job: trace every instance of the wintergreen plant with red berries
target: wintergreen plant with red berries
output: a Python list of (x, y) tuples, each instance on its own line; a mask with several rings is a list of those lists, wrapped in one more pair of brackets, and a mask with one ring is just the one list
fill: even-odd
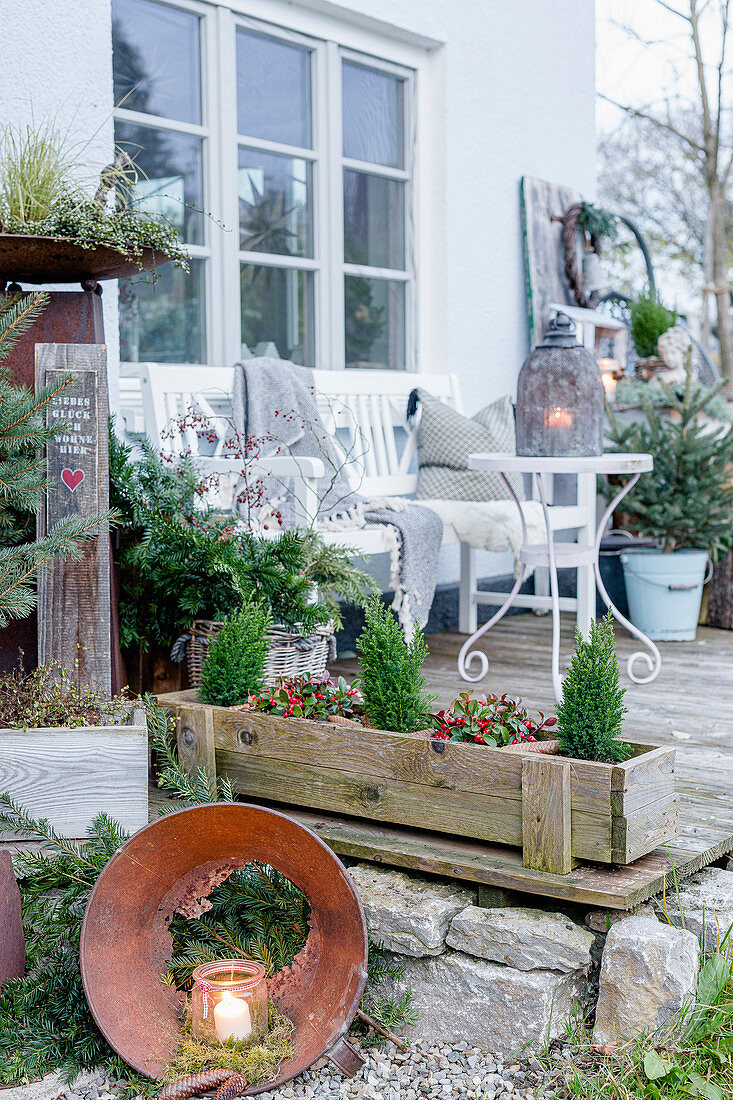
[(329, 676), (313, 676), (308, 674), (283, 681), (268, 693), (260, 696), (250, 696), (249, 703), (253, 709), (284, 717), (307, 718), (315, 720), (326, 720), (331, 714), (349, 718), (354, 717), (354, 707), (363, 701), (356, 680), (350, 686), (341, 676), (335, 681)]
[(556, 717), (546, 717), (541, 712), (538, 719), (531, 718), (519, 699), (514, 699), (505, 694), (500, 697), (494, 694), (475, 699), (471, 690), (460, 694), (448, 708), (430, 716), (429, 727), (435, 730), (434, 737), (443, 740), (470, 742), (496, 747), (525, 741), (535, 742), (540, 731), (551, 728), (557, 721)]

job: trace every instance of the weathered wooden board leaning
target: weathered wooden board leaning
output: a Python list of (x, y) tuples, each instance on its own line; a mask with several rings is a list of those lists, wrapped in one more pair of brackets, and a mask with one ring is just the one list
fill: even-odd
[[(44, 535), (59, 522), (72, 516), (89, 517), (107, 510), (109, 495), (108, 456), (108, 408), (106, 346), (85, 344), (37, 344), (36, 349), (36, 385), (58, 384), (69, 372), (74, 378), (47, 406), (47, 424), (60, 429), (47, 445), (46, 454), (49, 486), (38, 519), (38, 535)], [(56, 559), (40, 573), (38, 588), (39, 659), (43, 662), (56, 661), (69, 668), (76, 664), (81, 678), (111, 692), (110, 575), (110, 550), (107, 524), (101, 526), (98, 537), (86, 544), (80, 561)]]
[[(145, 713), (139, 708), (121, 721), (98, 727), (19, 729), (0, 729), (0, 790), (7, 792), (35, 818), (47, 818), (55, 830), (67, 838), (82, 839), (98, 813), (106, 813), (128, 832), (134, 832), (148, 824), (148, 737)], [(0, 832), (0, 840), (13, 839), (13, 834)]]
[(179, 753), (186, 766), (205, 765), (229, 777), (244, 796), (521, 847), (525, 866), (555, 873), (569, 873), (576, 860), (627, 864), (675, 837), (678, 799), (674, 791), (675, 748), (634, 746), (634, 757), (621, 764), (614, 765), (431, 740), (420, 734), (408, 735), (294, 719), (203, 705), (194, 690), (158, 696), (179, 719)]

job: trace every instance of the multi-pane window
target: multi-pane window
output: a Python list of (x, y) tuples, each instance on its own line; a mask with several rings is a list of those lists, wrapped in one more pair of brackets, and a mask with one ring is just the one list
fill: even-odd
[(238, 196), (241, 321), (242, 354), (266, 354), (313, 366), (316, 361), (315, 326), (315, 273), (313, 221), (313, 173), (312, 49), (238, 27), (236, 32), (238, 163)]
[(167, 265), (161, 269), (157, 283), (143, 276), (120, 282), (120, 322), (121, 358), (128, 361), (197, 362), (206, 361), (205, 282), (207, 225), (202, 213), (204, 202), (203, 180), (206, 131), (202, 124), (200, 15), (148, 0), (113, 0), (114, 92), (116, 105), (115, 142), (132, 157), (139, 172), (138, 201), (142, 210), (163, 216), (174, 225), (191, 252), (191, 275)]
[(409, 177), (405, 167), (405, 79), (346, 59), (342, 64), (344, 243), (345, 365), (405, 368), (406, 268), (406, 188)]
[[(154, 286), (139, 278), (120, 284), (121, 357), (127, 361), (214, 362), (216, 356), (270, 355), (310, 366), (407, 368), (415, 362), (409, 342), (414, 295), (411, 255), (411, 149), (408, 139), (412, 76), (409, 70), (344, 50), (336, 44), (258, 24), (212, 4), (181, 0), (181, 6), (159, 0), (112, 0), (117, 143), (133, 156), (139, 169), (141, 206), (171, 220), (188, 246), (193, 261), (190, 277), (168, 267)], [(235, 75), (219, 86), (205, 68), (218, 69)], [(238, 288), (238, 311), (231, 309), (233, 286)]]

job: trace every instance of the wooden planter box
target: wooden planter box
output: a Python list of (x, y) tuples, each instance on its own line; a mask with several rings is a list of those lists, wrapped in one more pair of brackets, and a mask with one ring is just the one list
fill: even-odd
[[(140, 708), (119, 723), (96, 727), (21, 729), (0, 729), (0, 792), (7, 792), (35, 818), (47, 818), (56, 830), (66, 838), (84, 838), (95, 817), (103, 811), (130, 833), (148, 824), (148, 739), (146, 717)], [(18, 839), (14, 834), (0, 832), (0, 840)]]
[(407, 735), (269, 715), (201, 704), (195, 690), (158, 696), (179, 719), (179, 752), (186, 766), (205, 765), (228, 777), (243, 796), (522, 847), (524, 866), (566, 874), (577, 859), (625, 865), (675, 837), (678, 802), (674, 792), (675, 748), (634, 745), (634, 756), (622, 764), (605, 764), (428, 739), (420, 734)]

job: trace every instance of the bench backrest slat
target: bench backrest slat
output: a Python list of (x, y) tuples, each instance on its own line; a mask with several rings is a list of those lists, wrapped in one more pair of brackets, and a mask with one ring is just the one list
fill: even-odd
[[(337, 434), (349, 458), (349, 478), (366, 496), (407, 495), (415, 492), (416, 424), (408, 425), (406, 415), (407, 397), (415, 386), (423, 388), (461, 413), (463, 409), (456, 375), (411, 374), (370, 369), (341, 371), (314, 370), (320, 417), (329, 432)], [(168, 453), (192, 452), (225, 457), (225, 442), (230, 426), (233, 368), (146, 363), (122, 367), (125, 382), (139, 376), (147, 434)], [(174, 429), (174, 422), (194, 410), (209, 418), (216, 438), (202, 446), (195, 426), (187, 425), (182, 434)], [(126, 383), (123, 392), (127, 396), (131, 389)]]

